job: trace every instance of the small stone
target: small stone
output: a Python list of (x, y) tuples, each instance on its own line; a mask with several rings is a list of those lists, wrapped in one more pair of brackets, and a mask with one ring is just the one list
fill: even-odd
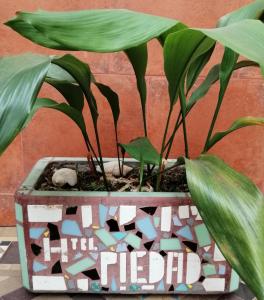
[[(117, 162), (117, 165), (113, 168), (112, 175), (116, 177), (119, 177), (120, 176), (120, 172), (119, 167)], [(123, 165), (123, 176), (126, 176), (133, 168), (129, 166), (125, 165)], [(122, 171), (122, 167), (121, 165), (121, 169)]]
[(75, 186), (77, 183), (77, 175), (76, 171), (68, 168), (60, 168), (62, 169), (55, 170), (55, 171), (52, 177), (52, 183), (56, 186), (62, 187), (63, 186), (66, 184), (68, 184), (71, 186)]
[[(104, 169), (106, 174), (108, 174), (112, 175), (116, 177), (120, 177), (120, 173), (118, 161), (112, 161), (104, 163)], [(133, 168), (129, 166), (125, 165), (123, 165), (123, 176), (126, 176)], [(99, 172), (101, 172), (101, 170), (100, 166), (97, 166), (96, 169)], [(121, 167), (122, 169), (122, 164)]]

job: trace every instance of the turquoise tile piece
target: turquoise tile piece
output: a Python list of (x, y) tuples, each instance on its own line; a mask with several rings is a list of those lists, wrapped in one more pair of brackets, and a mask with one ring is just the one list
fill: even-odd
[(73, 260), (75, 260), (79, 259), (84, 255), (80, 252), (78, 252), (73, 258)]
[(15, 203), (15, 208), (16, 220), (22, 223), (23, 223), (23, 209), (21, 205), (17, 203)]
[(140, 247), (141, 239), (139, 237), (132, 233), (129, 233), (125, 238), (124, 240), (130, 245), (137, 249), (141, 248)]
[(33, 265), (32, 269), (33, 267), (33, 272), (34, 272), (36, 273), (41, 271), (47, 269), (47, 266), (37, 261), (35, 261), (34, 260)]
[(81, 238), (82, 234), (80, 230), (79, 226), (77, 222), (73, 220), (64, 220), (62, 223), (62, 233), (66, 235), (79, 236), (80, 236)]
[(103, 228), (101, 229), (95, 230), (95, 235), (103, 242), (106, 247), (108, 247), (116, 244), (116, 241), (110, 233)]
[(108, 207), (102, 204), (99, 204), (99, 218), (100, 226), (103, 227), (104, 227), (106, 220), (108, 212)]
[(211, 244), (211, 240), (209, 234), (209, 233), (205, 225), (204, 224), (200, 224), (200, 225), (195, 226), (195, 231), (199, 246), (202, 247), (206, 246)]
[(160, 239), (160, 250), (179, 250), (181, 249), (181, 245), (179, 239), (175, 238), (172, 238), (168, 239)]
[(101, 287), (99, 283), (97, 282), (92, 282), (91, 285), (91, 289), (95, 292), (100, 292), (101, 291)]
[(165, 290), (164, 281), (162, 281), (164, 280), (160, 281), (156, 289), (158, 291), (164, 291)]
[(115, 278), (112, 278), (111, 285), (111, 291), (116, 292), (117, 290), (117, 286)]
[(97, 252), (91, 252), (89, 253), (91, 257), (95, 260), (97, 260), (99, 255), (99, 253)]
[(127, 234), (126, 232), (113, 232), (112, 235), (113, 235), (115, 239), (120, 240), (124, 238)]
[(27, 264), (27, 260), (25, 244), (24, 231), (22, 226), (18, 224), (16, 226), (17, 230), (17, 234), (19, 251), (20, 261), (22, 276), (22, 280), (23, 286), (29, 289), (29, 280)]
[(182, 226), (182, 224), (178, 217), (175, 215), (173, 217), (173, 224), (176, 226)]
[(118, 207), (116, 206), (111, 206), (109, 209), (109, 215), (114, 216), (116, 214)]
[(179, 284), (175, 289), (175, 291), (183, 292), (187, 292), (188, 291), (188, 287), (184, 284)]
[(136, 285), (137, 284), (133, 284), (129, 286), (129, 290), (133, 292), (138, 291), (140, 290), (140, 286)]
[(209, 253), (204, 253), (203, 256), (204, 259), (210, 261), (212, 259), (212, 255)]
[(35, 228), (30, 228), (30, 238), (33, 239), (37, 239), (43, 234), (46, 229), (45, 227), (39, 227)]
[(157, 217), (157, 216), (153, 218), (154, 222), (154, 226), (157, 228), (160, 224), (160, 217)]
[(224, 275), (226, 272), (226, 266), (224, 265), (219, 265), (219, 272), (217, 272), (221, 275)]
[(155, 228), (152, 223), (150, 217), (146, 217), (141, 219), (140, 219), (136, 221), (136, 224), (139, 229), (147, 238), (151, 240), (156, 238), (157, 237), (157, 233)]
[(176, 234), (181, 236), (187, 239), (192, 240), (193, 240), (193, 236), (189, 226), (187, 226), (189, 225), (185, 226), (180, 229), (176, 232)]
[(95, 264), (95, 261), (88, 257), (77, 262), (66, 268), (66, 271), (72, 275), (75, 275), (89, 268)]
[(216, 273), (216, 269), (214, 265), (210, 264), (206, 264), (204, 265), (203, 266), (203, 270), (204, 274), (206, 277), (211, 275), (215, 275)]
[(239, 286), (239, 282), (240, 280), (238, 274), (233, 270), (232, 269), (231, 275), (230, 286), (230, 290), (231, 292), (236, 290), (236, 288), (237, 290)]
[(120, 243), (122, 244), (118, 244), (116, 248), (116, 252), (127, 252), (127, 244), (125, 243)]

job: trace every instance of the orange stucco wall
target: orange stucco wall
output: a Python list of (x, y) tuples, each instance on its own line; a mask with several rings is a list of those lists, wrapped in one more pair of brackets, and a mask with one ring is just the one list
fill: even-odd
[[(78, 0), (14, 0), (8, 1), (0, 0), (0, 36), (1, 40), (0, 55), (16, 54), (30, 51), (47, 54), (55, 54), (60, 52), (42, 48), (21, 37), (16, 33), (1, 24), (14, 15), (16, 11), (23, 10), (30, 11), (38, 9), (53, 10), (74, 10), (94, 8), (126, 8), (138, 11), (160, 15), (178, 19), (191, 26), (212, 27), (220, 16), (252, 1), (248, 0), (175, 0), (92, 0), (88, 1)], [(37, 113), (30, 125), (15, 140), (0, 159), (0, 225), (10, 225), (15, 224), (13, 204), (13, 193), (23, 178), (31, 168), (36, 160), (44, 156), (84, 156), (86, 152), (85, 147), (77, 127), (61, 114), (50, 110), (44, 110)], [(121, 113), (119, 127), (120, 142), (126, 142), (142, 134), (142, 122), (139, 101), (132, 69), (123, 53), (111, 54), (91, 54), (77, 51), (76, 55), (90, 64), (92, 70), (100, 81), (110, 84), (120, 95)], [(260, 127), (242, 129), (239, 133), (232, 134), (212, 149), (211, 152), (217, 154), (232, 166), (249, 176), (264, 191), (264, 149), (263, 144), (264, 130)], [(218, 120), (215, 129), (225, 129), (236, 118), (249, 115), (264, 116), (264, 82), (258, 70), (247, 69), (236, 73), (233, 77)], [(167, 86), (162, 69), (162, 51), (157, 41), (150, 41), (149, 46), (149, 63), (147, 73), (148, 96), (147, 115), (150, 138), (159, 149), (168, 106)], [(201, 150), (205, 139), (217, 98), (218, 86), (214, 86), (202, 102), (189, 114), (188, 129), (191, 157), (197, 156)], [(115, 156), (113, 126), (109, 108), (104, 99), (98, 97), (98, 105), (101, 114), (99, 124), (104, 156)], [(172, 157), (184, 153), (182, 132), (180, 131), (174, 143)], [(44, 86), (40, 95), (61, 100), (57, 93), (49, 87)], [(214, 55), (213, 63), (219, 60), (222, 50), (220, 46), (216, 55)], [(179, 110), (177, 105), (174, 114)], [(90, 124), (89, 115), (86, 121)]]

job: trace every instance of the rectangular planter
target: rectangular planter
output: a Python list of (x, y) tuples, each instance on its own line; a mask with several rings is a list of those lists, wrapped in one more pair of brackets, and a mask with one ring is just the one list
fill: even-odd
[(15, 203), (17, 227), (23, 286), (32, 292), (45, 292), (123, 293), (127, 294), (142, 293), (183, 293), (192, 294), (225, 293), (238, 289), (239, 278), (226, 261), (208, 232), (189, 194), (181, 193), (137, 193), (62, 191), (40, 191), (33, 188), (44, 168), (53, 161), (79, 161), (85, 159), (51, 158), (44, 158), (37, 163), (16, 194)]

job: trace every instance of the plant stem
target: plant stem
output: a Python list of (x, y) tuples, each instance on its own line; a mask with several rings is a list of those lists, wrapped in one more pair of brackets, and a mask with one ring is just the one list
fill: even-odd
[(185, 154), (186, 158), (189, 158), (188, 141), (187, 136), (187, 132), (185, 119), (186, 115), (186, 99), (184, 93), (184, 87), (180, 88), (179, 99), (180, 97), (181, 110), (182, 120), (183, 130), (184, 138), (185, 150)]
[(116, 146), (117, 153), (118, 159), (119, 172), (120, 176), (123, 176), (123, 173), (121, 168), (120, 159), (119, 148), (118, 143), (119, 145), (118, 140), (117, 128), (115, 128), (115, 132)]
[(168, 130), (171, 117), (172, 111), (173, 111), (173, 107), (171, 104), (170, 107), (167, 119), (164, 133), (162, 143), (160, 154), (159, 167), (159, 173), (157, 178), (156, 187), (156, 191), (159, 191), (161, 178), (161, 174), (162, 162), (163, 154), (165, 146), (166, 139)]

